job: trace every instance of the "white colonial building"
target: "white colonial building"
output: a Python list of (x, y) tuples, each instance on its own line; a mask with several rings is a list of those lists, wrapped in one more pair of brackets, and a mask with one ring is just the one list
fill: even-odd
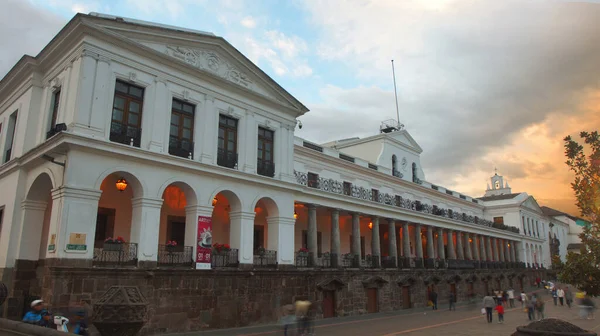
[[(198, 217), (212, 218), (212, 244), (228, 244), (232, 249), (221, 259), (213, 255), (213, 267), (245, 265), (252, 267), (288, 265), (334, 267), (416, 267), (437, 268), (510, 267), (550, 265), (548, 235), (557, 230), (559, 239), (566, 239), (560, 218), (546, 216), (533, 198), (525, 193), (513, 194), (499, 176), (492, 177), (492, 188), (479, 199), (427, 182), (420, 161), (421, 149), (404, 127), (392, 122), (382, 124), (379, 134), (361, 139), (347, 139), (320, 145), (294, 136), (297, 119), (309, 110), (221, 37), (208, 33), (97, 14), (77, 14), (36, 57), (24, 56), (0, 82), (0, 268), (5, 281), (19, 263), (46, 261), (83, 266), (122, 265), (145, 267), (192, 263), (198, 243)], [(117, 250), (104, 243), (109, 238), (122, 237), (125, 243)], [(165, 245), (172, 240), (178, 243), (176, 250)]]

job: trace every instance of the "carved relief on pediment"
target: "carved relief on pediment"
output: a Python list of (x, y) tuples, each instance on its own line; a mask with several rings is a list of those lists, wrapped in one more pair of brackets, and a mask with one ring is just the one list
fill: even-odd
[(253, 89), (253, 82), (248, 74), (238, 68), (227, 61), (215, 51), (198, 49), (176, 46), (167, 46), (166, 53), (171, 56), (200, 69), (209, 71), (221, 77), (246, 88)]

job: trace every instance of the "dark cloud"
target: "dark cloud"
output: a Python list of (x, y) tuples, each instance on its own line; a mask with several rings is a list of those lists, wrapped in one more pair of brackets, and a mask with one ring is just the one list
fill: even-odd
[[(551, 114), (580, 115), (585, 112), (580, 107), (582, 93), (598, 89), (600, 66), (600, 5), (587, 3), (503, 1), (457, 1), (444, 14), (426, 12), (414, 32), (419, 38), (411, 37), (411, 29), (402, 28), (402, 23), (410, 24), (399, 10), (389, 20), (381, 13), (361, 12), (362, 17), (349, 17), (356, 28), (348, 24), (346, 34), (356, 36), (373, 24), (377, 27), (361, 35), (361, 39), (343, 38), (331, 32), (344, 18), (333, 13), (314, 13), (318, 25), (320, 16), (324, 17), (323, 39), (334, 50), (341, 50), (339, 55), (331, 57), (352, 65), (357, 72), (373, 72), (386, 80), (390, 75), (372, 59), (392, 58), (388, 55), (404, 55), (396, 69), (399, 86), (401, 117), (408, 130), (424, 149), (422, 161), (429, 175), (447, 178), (457, 174), (467, 175), (482, 165), (477, 163), (485, 155), (508, 144), (528, 126), (542, 122)], [(327, 106), (307, 104), (312, 111), (303, 118), (304, 123), (311, 126), (299, 135), (323, 141), (377, 131), (378, 121), (395, 116), (392, 92), (379, 92), (366, 88), (358, 88), (324, 98)], [(550, 166), (530, 163), (520, 158), (523, 163), (507, 162), (503, 170), (510, 170), (514, 178), (547, 172)], [(347, 47), (353, 43), (360, 44), (360, 48)], [(339, 45), (331, 36), (340, 39)], [(338, 9), (344, 15), (353, 15)], [(380, 28), (389, 25), (388, 31)], [(328, 8), (321, 6), (320, 12)]]
[(0, 11), (0, 33), (2, 36), (2, 48), (0, 48), (0, 78), (4, 77), (5, 75), (25, 53), (35, 57), (41, 50), (58, 32), (66, 23), (66, 20), (41, 9), (34, 7), (29, 1), (21, 0), (4, 0), (2, 4), (3, 10)]

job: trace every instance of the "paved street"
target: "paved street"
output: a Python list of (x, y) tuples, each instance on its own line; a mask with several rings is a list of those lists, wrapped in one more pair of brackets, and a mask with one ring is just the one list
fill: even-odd
[[(417, 309), (406, 312), (400, 312), (323, 320), (318, 323), (315, 329), (317, 335), (340, 336), (360, 335), (369, 336), (420, 335), (461, 335), (481, 335), (485, 333), (492, 333), (496, 335), (509, 335), (514, 332), (517, 326), (528, 324), (526, 313), (521, 308), (507, 309), (504, 324), (497, 324), (497, 315), (494, 315), (494, 323), (488, 324), (484, 316), (480, 314), (480, 303), (469, 305), (458, 306), (456, 311), (440, 310), (434, 312), (429, 310)], [(546, 304), (546, 316), (566, 320), (587, 330), (600, 331), (600, 320), (577, 320), (578, 308), (555, 307), (550, 300)], [(283, 335), (282, 331), (272, 326), (263, 326), (239, 329), (235, 329), (198, 333), (190, 333), (185, 335), (222, 336), (242, 336)], [(543, 298), (548, 299), (551, 297), (547, 293)], [(519, 308), (521, 303), (516, 302)]]

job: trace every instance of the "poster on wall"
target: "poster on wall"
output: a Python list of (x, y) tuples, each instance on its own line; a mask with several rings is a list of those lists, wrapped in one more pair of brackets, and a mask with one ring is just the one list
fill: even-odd
[(197, 237), (196, 268), (197, 269), (211, 269), (212, 236), (212, 217), (198, 216), (198, 223), (197, 228), (198, 232)]

